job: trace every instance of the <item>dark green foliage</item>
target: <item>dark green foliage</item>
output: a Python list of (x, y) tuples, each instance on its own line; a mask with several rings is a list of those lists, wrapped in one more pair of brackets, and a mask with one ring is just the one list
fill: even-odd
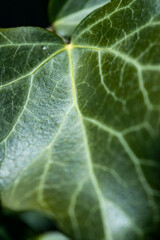
[[(160, 0), (113, 0), (90, 14), (78, 26), (72, 36), (70, 44), (65, 44), (60, 36), (38, 28), (3, 29), (0, 33), (0, 84), (0, 141), (0, 153), (1, 161), (0, 176), (1, 196), (3, 207), (18, 211), (38, 210), (55, 221), (61, 231), (74, 240), (152, 240), (158, 238), (159, 234), (160, 212), (159, 144), (160, 140)], [(70, 30), (66, 29), (66, 36), (70, 34)]]

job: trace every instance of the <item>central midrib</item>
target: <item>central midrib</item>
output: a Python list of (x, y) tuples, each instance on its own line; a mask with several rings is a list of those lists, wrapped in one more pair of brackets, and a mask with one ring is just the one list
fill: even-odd
[(72, 87), (73, 97), (73, 102), (79, 116), (81, 122), (84, 139), (86, 149), (87, 161), (88, 169), (90, 177), (91, 180), (94, 188), (97, 195), (97, 198), (99, 202), (100, 212), (102, 220), (103, 227), (105, 240), (112, 240), (112, 237), (106, 221), (106, 215), (105, 217), (104, 209), (105, 201), (99, 185), (97, 179), (93, 166), (92, 157), (91, 159), (91, 154), (89, 146), (88, 141), (86, 130), (84, 122), (84, 118), (79, 108), (77, 100), (76, 86), (75, 83), (73, 66), (72, 51), (74, 48), (75, 47), (71, 44), (70, 44), (66, 47), (68, 54), (69, 60), (70, 74)]

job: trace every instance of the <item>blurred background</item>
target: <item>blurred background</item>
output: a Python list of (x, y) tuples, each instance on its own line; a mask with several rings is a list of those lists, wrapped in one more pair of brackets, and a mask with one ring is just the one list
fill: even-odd
[(0, 240), (38, 240), (38, 237), (42, 234), (47, 232), (51, 232), (57, 229), (56, 226), (52, 220), (37, 212), (22, 212), (18, 213), (10, 211), (6, 209), (2, 209), (0, 206)]
[(22, 26), (31, 26), (48, 27), (49, 23), (47, 15), (48, 0), (0, 0), (0, 28), (6, 28)]

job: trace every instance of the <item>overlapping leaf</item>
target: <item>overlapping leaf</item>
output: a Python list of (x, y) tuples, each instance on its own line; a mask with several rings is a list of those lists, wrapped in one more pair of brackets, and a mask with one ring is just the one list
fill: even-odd
[(52, 232), (54, 233), (51, 232), (49, 233), (47, 233), (43, 235), (36, 239), (39, 240), (70, 240), (68, 238), (61, 234), (57, 232)]
[(79, 1), (71, 0), (50, 0), (49, 5), (49, 17), (52, 24), (53, 22), (53, 26), (56, 31), (62, 35), (68, 37), (70, 37), (76, 27), (80, 22), (83, 19), (90, 13), (96, 9), (101, 7), (102, 6), (106, 3), (110, 1), (111, 0), (83, 0)]
[(33, 209), (42, 211), (55, 219), (63, 231), (74, 239), (85, 240), (126, 240), (153, 239), (153, 232), (156, 233), (159, 222), (159, 201), (160, 195), (159, 174), (160, 109), (160, 2), (156, 0), (135, 0), (129, 1), (115, 0), (95, 12), (83, 21), (74, 33), (71, 44), (65, 46), (57, 37), (40, 29), (24, 28), (21, 35), (22, 29), (2, 31), (0, 40), (1, 46), (1, 93), (0, 98), (1, 138), (0, 151), (2, 164), (0, 174), (3, 205), (16, 210), (24, 210)]

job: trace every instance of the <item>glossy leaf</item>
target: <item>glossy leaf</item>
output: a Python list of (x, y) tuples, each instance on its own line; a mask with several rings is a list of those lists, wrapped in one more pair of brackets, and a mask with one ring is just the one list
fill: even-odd
[(0, 148), (1, 164), (0, 179), (3, 205), (16, 210), (39, 210), (51, 216), (58, 224), (62, 231), (73, 239), (84, 240), (143, 240), (154, 239), (154, 234), (158, 234), (158, 227), (160, 220), (159, 202), (160, 194), (159, 178), (160, 136), (160, 11), (160, 2), (156, 0), (115, 0), (93, 13), (81, 23), (74, 33), (71, 44), (65, 46), (60, 39), (54, 35), (39, 29), (28, 28), (2, 31), (0, 40), (1, 46), (1, 83), (0, 108), (1, 128), (0, 135), (1, 141)]
[(54, 233), (51, 232), (49, 233), (44, 234), (38, 238), (36, 239), (39, 240), (68, 240), (70, 239), (61, 234), (57, 232), (52, 232)]
[(48, 11), (49, 13), (49, 17), (52, 24), (53, 22), (53, 26), (56, 31), (57, 32), (63, 36), (70, 37), (76, 27), (80, 22), (83, 19), (89, 14), (96, 9), (99, 8), (111, 0), (82, 0), (78, 1), (72, 0), (50, 0), (49, 5)]

